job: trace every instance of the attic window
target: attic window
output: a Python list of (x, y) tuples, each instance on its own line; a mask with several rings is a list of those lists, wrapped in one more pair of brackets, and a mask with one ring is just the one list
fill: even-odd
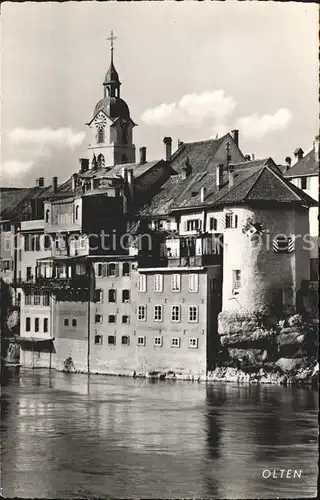
[(191, 193), (191, 197), (193, 197), (197, 196), (198, 192), (196, 191), (192, 191)]

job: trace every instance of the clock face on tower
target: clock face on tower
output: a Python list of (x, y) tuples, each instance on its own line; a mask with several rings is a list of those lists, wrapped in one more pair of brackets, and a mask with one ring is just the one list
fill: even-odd
[(96, 127), (100, 128), (104, 128), (106, 125), (107, 121), (106, 117), (103, 113), (99, 113), (96, 117), (94, 121)]

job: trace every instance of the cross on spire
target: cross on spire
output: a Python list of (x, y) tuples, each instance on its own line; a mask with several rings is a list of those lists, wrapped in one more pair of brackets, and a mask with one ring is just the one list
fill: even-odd
[(113, 58), (114, 44), (114, 40), (118, 39), (116, 38), (118, 37), (114, 36), (114, 33), (112, 29), (111, 32), (110, 37), (107, 38), (108, 41), (110, 41), (111, 49), (111, 60), (113, 63)]

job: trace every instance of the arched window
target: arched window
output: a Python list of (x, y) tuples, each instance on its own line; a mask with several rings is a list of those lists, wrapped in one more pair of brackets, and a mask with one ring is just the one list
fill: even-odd
[(102, 128), (98, 128), (97, 138), (97, 142), (100, 143), (104, 143), (105, 138), (104, 129)]
[(116, 302), (116, 290), (114, 289), (109, 289), (108, 296), (108, 301), (111, 302)]
[(75, 211), (75, 219), (78, 220), (79, 216), (79, 205), (77, 205)]
[(103, 168), (105, 165), (105, 159), (103, 155), (101, 154), (99, 154), (97, 160), (98, 164), (98, 168)]
[(121, 158), (121, 162), (122, 164), (126, 164), (128, 162), (128, 158), (126, 154), (123, 154)]

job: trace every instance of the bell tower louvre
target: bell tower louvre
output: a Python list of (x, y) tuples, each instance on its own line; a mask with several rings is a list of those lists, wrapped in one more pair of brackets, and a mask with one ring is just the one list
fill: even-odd
[(117, 40), (112, 30), (109, 38), (111, 46), (111, 59), (110, 66), (105, 76), (103, 83), (103, 98), (99, 100), (95, 106), (92, 120), (87, 124), (91, 130), (91, 140), (88, 148), (90, 168), (95, 168), (112, 167), (119, 164), (135, 163), (135, 147), (133, 143), (133, 129), (135, 125), (130, 116), (130, 111), (128, 105), (120, 96), (120, 88), (121, 84), (118, 73), (115, 68), (114, 63), (114, 40)]

